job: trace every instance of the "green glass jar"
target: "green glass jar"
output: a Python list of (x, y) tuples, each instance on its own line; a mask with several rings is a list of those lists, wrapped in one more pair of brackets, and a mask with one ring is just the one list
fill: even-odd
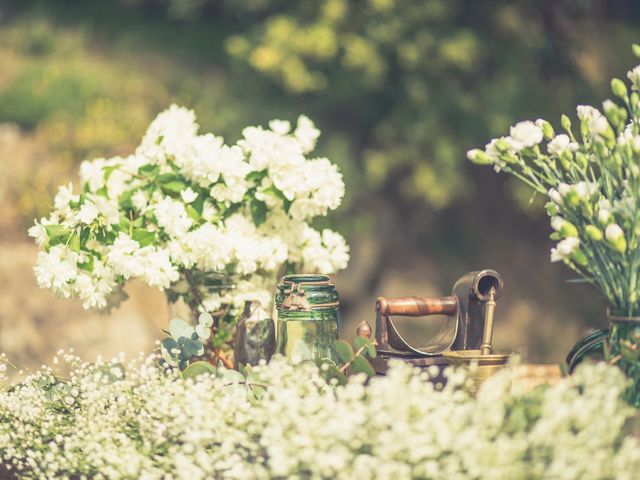
[(338, 338), (338, 316), (339, 298), (337, 290), (327, 275), (303, 275), (286, 275), (278, 286), (275, 301), (277, 313), (277, 352), (283, 355), (293, 363), (309, 360), (315, 361), (330, 360), (339, 365), (339, 358), (335, 349), (335, 342)]

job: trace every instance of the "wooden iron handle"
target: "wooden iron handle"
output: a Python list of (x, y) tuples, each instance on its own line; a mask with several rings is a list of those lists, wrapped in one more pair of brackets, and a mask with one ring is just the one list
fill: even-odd
[(378, 297), (376, 305), (376, 310), (383, 316), (397, 315), (406, 316), (418, 316), (435, 315), (439, 314), (452, 316), (457, 314), (458, 306), (458, 302), (456, 296), (438, 297), (428, 297), (413, 296), (409, 297), (393, 298)]

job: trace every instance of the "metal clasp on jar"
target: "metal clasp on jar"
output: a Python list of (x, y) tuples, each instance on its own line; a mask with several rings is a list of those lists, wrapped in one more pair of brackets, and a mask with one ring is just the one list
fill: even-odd
[(301, 288), (302, 284), (298, 283), (293, 285), (290, 291), (286, 293), (286, 296), (281, 305), (281, 308), (286, 310), (293, 311), (311, 311), (311, 306), (306, 296), (305, 289)]

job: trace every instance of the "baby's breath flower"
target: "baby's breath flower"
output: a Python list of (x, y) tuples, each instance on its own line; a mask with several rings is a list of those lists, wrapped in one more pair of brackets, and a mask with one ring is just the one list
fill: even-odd
[[(194, 380), (185, 380), (175, 372), (159, 368), (156, 355), (127, 363), (121, 356), (109, 362), (84, 363), (67, 352), (60, 355), (68, 365), (71, 381), (61, 381), (45, 366), (11, 389), (0, 390), (0, 450), (4, 469), (9, 465), (18, 478), (334, 478), (514, 478), (621, 478), (640, 469), (639, 439), (626, 433), (625, 424), (635, 413), (620, 398), (626, 382), (620, 371), (606, 364), (586, 365), (558, 384), (528, 391), (513, 385), (509, 369), (485, 381), (476, 398), (465, 392), (466, 376), (463, 371), (446, 371), (447, 385), (435, 386), (427, 380), (441, 373), (435, 367), (423, 372), (396, 361), (384, 377), (373, 378), (365, 385), (363, 377), (353, 376), (345, 386), (328, 386), (315, 365), (290, 366), (279, 357), (254, 369), (251, 381), (268, 386), (258, 400), (242, 382), (230, 382), (221, 376), (203, 374)], [(108, 374), (116, 367), (125, 373), (117, 379)], [(496, 447), (500, 449), (500, 462), (495, 460)]]

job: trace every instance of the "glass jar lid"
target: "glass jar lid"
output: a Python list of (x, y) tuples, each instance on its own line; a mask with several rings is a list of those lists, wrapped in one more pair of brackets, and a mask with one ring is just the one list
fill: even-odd
[(327, 308), (337, 308), (339, 305), (339, 298), (338, 293), (334, 285), (330, 282), (330, 278), (326, 275), (307, 274), (284, 275), (281, 284), (277, 286), (278, 291), (276, 295), (276, 308), (286, 310), (296, 310), (303, 311)]

